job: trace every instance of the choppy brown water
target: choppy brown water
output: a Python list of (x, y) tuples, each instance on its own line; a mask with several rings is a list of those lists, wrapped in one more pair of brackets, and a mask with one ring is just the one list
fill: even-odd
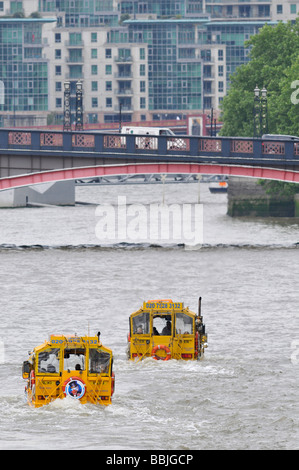
[[(24, 209), (1, 210), (0, 214), (1, 310), (1, 340), (4, 347), (4, 357), (0, 364), (0, 449), (171, 449), (185, 450), (208, 449), (298, 449), (298, 376), (299, 346), (298, 317), (299, 237), (298, 224), (292, 220), (237, 220), (226, 217), (226, 195), (209, 195), (206, 185), (202, 185), (202, 202), (204, 206), (204, 245), (200, 250), (189, 251), (181, 247), (163, 248), (124, 246), (102, 249), (98, 247), (94, 232), (96, 222), (95, 207)], [(32, 409), (25, 404), (21, 365), (31, 348), (41, 343), (53, 332), (86, 334), (89, 326), (91, 333), (101, 330), (103, 343), (113, 349), (115, 358), (116, 390), (112, 406), (105, 409), (61, 399), (41, 409)], [(204, 362), (158, 362), (151, 359), (135, 364), (127, 361), (125, 351), (129, 315), (149, 298), (166, 297), (181, 301), (196, 310), (198, 295), (203, 297), (202, 306), (209, 342)], [(79, 188), (77, 199), (95, 202), (112, 202), (120, 188)], [(161, 199), (161, 187), (153, 186), (144, 188), (137, 187), (121, 188), (132, 202), (151, 202)], [(197, 202), (197, 185), (166, 187), (166, 199), (170, 202)]]

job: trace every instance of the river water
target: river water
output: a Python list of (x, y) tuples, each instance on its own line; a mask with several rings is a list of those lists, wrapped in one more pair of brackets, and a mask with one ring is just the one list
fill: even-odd
[[(0, 359), (0, 449), (77, 449), (128, 450), (275, 449), (299, 449), (298, 416), (298, 396), (299, 342), (298, 319), (299, 240), (298, 219), (231, 219), (226, 214), (226, 194), (210, 195), (207, 184), (200, 184), (200, 195), (203, 206), (203, 243), (201, 249), (186, 249), (180, 245), (165, 246), (122, 244), (102, 248), (95, 234), (97, 221), (95, 205), (78, 205), (74, 207), (56, 207), (4, 209), (0, 211), (1, 312)], [(104, 408), (64, 399), (38, 409), (31, 408), (24, 402), (24, 382), (21, 376), (21, 366), (29, 350), (41, 343), (52, 333), (94, 334), (100, 330), (102, 343), (113, 350), (116, 387), (112, 405)], [(153, 298), (169, 298), (182, 302), (196, 312), (198, 296), (202, 296), (202, 308), (209, 345), (201, 362), (155, 361), (151, 358), (138, 363), (128, 362), (125, 356), (129, 315), (140, 307), (143, 301)], [(76, 199), (81, 202), (115, 204), (118, 194), (125, 195), (128, 203), (160, 203), (163, 196), (161, 185), (137, 186), (76, 188)], [(166, 203), (197, 203), (198, 184), (166, 185), (163, 189)]]

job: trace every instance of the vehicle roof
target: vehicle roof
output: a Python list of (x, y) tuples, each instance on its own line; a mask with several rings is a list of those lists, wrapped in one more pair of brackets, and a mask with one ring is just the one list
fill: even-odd
[(299, 141), (299, 137), (297, 136), (288, 135), (276, 134), (264, 134), (262, 137), (262, 139), (277, 140), (294, 140)]
[[(184, 302), (174, 302), (169, 299), (164, 299), (162, 300), (151, 300), (144, 302), (141, 308), (130, 315), (130, 317), (137, 315), (143, 312), (148, 312), (154, 314), (158, 313), (159, 314), (164, 314), (162, 313), (168, 314), (173, 312), (175, 313), (182, 312), (194, 316), (198, 315), (196, 313), (190, 310), (188, 306), (184, 307)], [(160, 307), (159, 304), (165, 305)]]
[(65, 335), (50, 335), (50, 339), (39, 345), (34, 348), (33, 352), (37, 353), (42, 350), (49, 347), (65, 349), (86, 348), (86, 349), (91, 348), (100, 348), (112, 354), (112, 350), (104, 346), (99, 340), (97, 336), (87, 336)]

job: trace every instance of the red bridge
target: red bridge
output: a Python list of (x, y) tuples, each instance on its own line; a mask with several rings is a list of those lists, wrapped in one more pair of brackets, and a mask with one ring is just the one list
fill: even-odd
[(127, 164), (105, 165), (90, 167), (83, 167), (55, 170), (12, 176), (0, 179), (0, 190), (8, 189), (31, 185), (56, 181), (70, 180), (90, 178), (104, 176), (131, 174), (135, 175), (156, 174), (197, 174), (216, 175), (239, 176), (299, 183), (299, 171), (262, 167), (255, 167), (236, 165), (204, 164), (191, 163), (142, 163), (138, 164)]
[(155, 173), (170, 174), (198, 174), (239, 176), (278, 180), (299, 183), (299, 139), (284, 136), (262, 139), (226, 137), (168, 136), (131, 135), (96, 132), (70, 132), (35, 130), (0, 129), (0, 190), (48, 182), (89, 178), (106, 175), (143, 174)]

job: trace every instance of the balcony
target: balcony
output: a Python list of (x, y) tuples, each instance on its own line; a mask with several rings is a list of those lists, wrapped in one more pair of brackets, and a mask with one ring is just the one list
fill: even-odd
[(125, 88), (127, 89), (119, 89), (114, 91), (114, 93), (118, 96), (133, 96), (133, 89), (129, 88)]
[(118, 79), (119, 80), (123, 80), (132, 79), (133, 77), (133, 76), (132, 72), (122, 72), (120, 73), (116, 73), (114, 74), (114, 78)]
[(121, 57), (117, 56), (113, 58), (116, 63), (126, 63), (124, 64), (132, 63), (133, 61), (133, 60), (131, 56), (125, 57)]
[(82, 40), (79, 40), (75, 41), (65, 41), (65, 46), (68, 47), (72, 47), (76, 48), (80, 47), (84, 47), (84, 41)]

